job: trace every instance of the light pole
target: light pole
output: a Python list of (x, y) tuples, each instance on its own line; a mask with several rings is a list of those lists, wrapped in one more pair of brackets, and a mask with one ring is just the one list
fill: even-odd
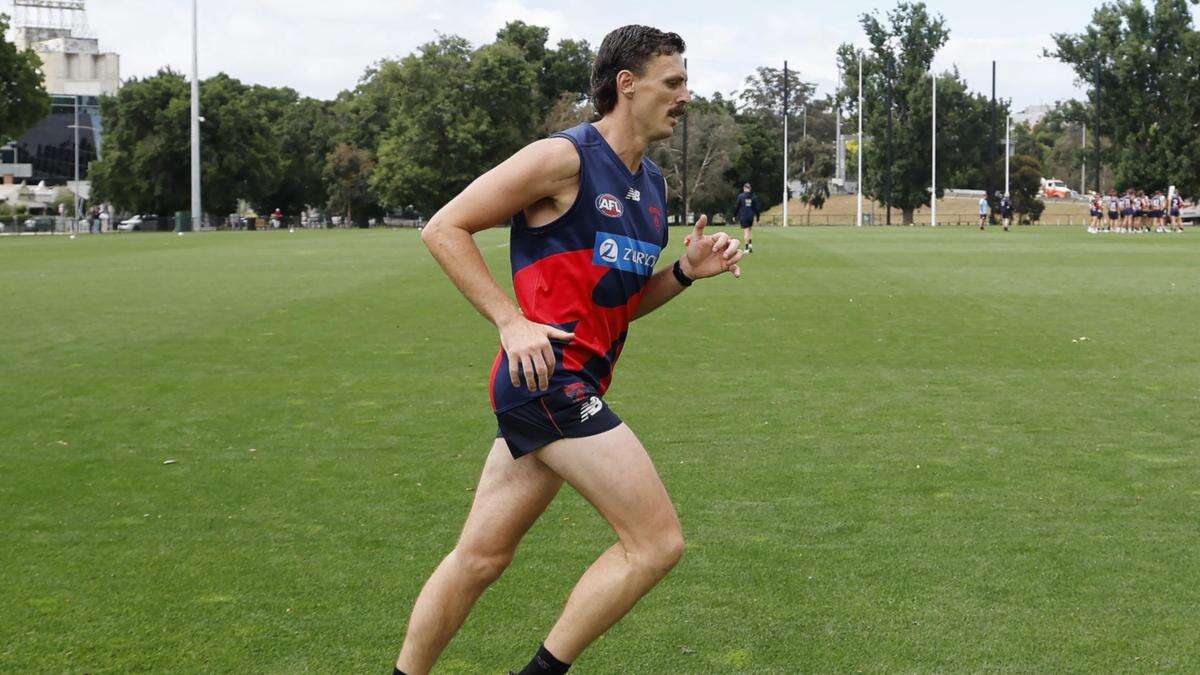
[(201, 221), (201, 177), (200, 154), (200, 112), (198, 68), (198, 0), (192, 0), (192, 71), (191, 94), (191, 218), (190, 229), (196, 230)]
[(931, 70), (932, 90), (932, 120), (931, 124), (932, 128), (931, 157), (931, 226), (937, 227), (937, 193), (936, 189), (937, 147), (937, 96), (936, 75)]
[(863, 131), (863, 90), (862, 51), (858, 53), (858, 123), (857, 166), (857, 197), (856, 226), (862, 228), (863, 220), (863, 154), (864, 150)]
[(80, 199), (79, 196), (79, 95), (73, 96), (74, 106), (73, 118), (74, 160), (74, 175), (73, 198), (75, 229), (78, 227)]
[(1011, 116), (1006, 116), (1006, 148), (1005, 185), (1005, 197), (1009, 196), (1010, 192), (1010, 174), (1011, 152)]
[(74, 182), (72, 187), (72, 191), (74, 198), (74, 212), (75, 228), (77, 230), (80, 213), (80, 204), (81, 200), (79, 192), (80, 188), (80, 140), (79, 133), (80, 129), (95, 129), (91, 126), (81, 126), (79, 123), (79, 97), (77, 94), (74, 98), (74, 122), (70, 127), (73, 131), (74, 157)]

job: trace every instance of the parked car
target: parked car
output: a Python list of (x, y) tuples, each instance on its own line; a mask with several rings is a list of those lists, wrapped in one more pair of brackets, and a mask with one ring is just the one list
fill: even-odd
[(157, 215), (145, 214), (140, 214), (120, 222), (116, 228), (120, 231), (156, 231), (159, 229), (160, 219)]

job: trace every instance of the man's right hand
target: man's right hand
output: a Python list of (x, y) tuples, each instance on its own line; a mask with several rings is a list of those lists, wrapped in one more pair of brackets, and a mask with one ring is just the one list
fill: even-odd
[(512, 383), (516, 387), (521, 387), (520, 378), (523, 371), (529, 391), (547, 391), (550, 385), (550, 378), (554, 371), (556, 363), (551, 340), (566, 342), (572, 341), (576, 335), (548, 325), (532, 322), (522, 316), (518, 315), (499, 326), (501, 343), (508, 357), (509, 373)]

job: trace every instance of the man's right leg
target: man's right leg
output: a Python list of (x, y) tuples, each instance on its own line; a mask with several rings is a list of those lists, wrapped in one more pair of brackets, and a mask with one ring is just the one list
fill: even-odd
[(746, 247), (747, 252), (752, 252), (752, 229), (747, 227), (743, 227), (743, 241)]
[(456, 546), (442, 561), (424, 586), (414, 606), (401, 652), (395, 666), (407, 675), (415, 675), (427, 673), (460, 627), (475, 602), (485, 589), (498, 578), (511, 561), (519, 541), (555, 497), (563, 481), (534, 454), (514, 460), (504, 440), (497, 438), (486, 461), (464, 529)]

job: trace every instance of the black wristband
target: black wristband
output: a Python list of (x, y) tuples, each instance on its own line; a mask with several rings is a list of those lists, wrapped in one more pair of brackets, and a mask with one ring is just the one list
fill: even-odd
[(678, 259), (672, 268), (675, 279), (684, 287), (690, 287), (694, 282), (694, 280), (690, 278), (682, 271), (680, 262)]

